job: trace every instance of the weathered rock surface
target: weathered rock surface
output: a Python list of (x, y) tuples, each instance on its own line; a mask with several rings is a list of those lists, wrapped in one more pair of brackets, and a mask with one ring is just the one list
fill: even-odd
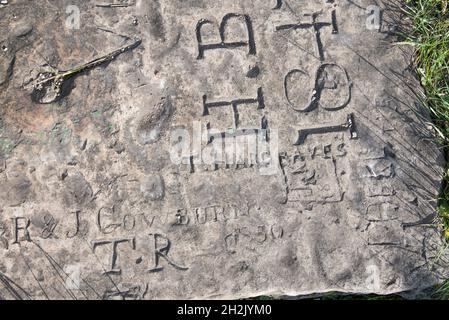
[[(0, 41), (0, 297), (4, 299), (150, 299), (237, 298), (271, 294), (295, 296), (331, 291), (384, 294), (424, 289), (445, 279), (448, 268), (435, 210), (444, 162), (429, 125), (427, 115), (414, 94), (420, 87), (411, 74), (409, 49), (393, 45), (392, 32), (403, 19), (391, 0), (382, 4), (381, 24), (373, 31), (376, 9), (369, 0), (320, 0), (310, 1), (282, 0), (220, 1), (214, 0), (118, 1), (119, 6), (101, 5), (96, 1), (35, 1), (15, 0), (0, 9)], [(55, 95), (33, 99), (33, 88), (54, 70), (65, 71), (126, 46), (138, 39), (142, 43), (57, 84), (51, 82)]]

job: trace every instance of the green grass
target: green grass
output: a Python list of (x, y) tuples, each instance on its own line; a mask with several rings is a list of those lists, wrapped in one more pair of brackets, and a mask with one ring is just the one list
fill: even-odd
[[(449, 150), (449, 13), (448, 0), (404, 0), (404, 10), (411, 21), (413, 23), (407, 31), (401, 34), (404, 39), (403, 43), (411, 45), (416, 49), (416, 70), (426, 94), (425, 102), (431, 114), (437, 132), (447, 155)], [(439, 209), (442, 219), (443, 229), (446, 237), (449, 239), (449, 166), (446, 172), (439, 202)]]
[[(412, 23), (410, 28), (402, 33), (403, 43), (413, 46), (416, 52), (416, 70), (425, 91), (425, 103), (430, 111), (437, 132), (441, 141), (446, 157), (449, 157), (449, 11), (448, 0), (404, 0), (404, 11)], [(438, 208), (441, 218), (442, 229), (447, 240), (449, 240), (449, 165), (446, 171), (438, 204)], [(449, 280), (435, 291), (434, 299), (449, 299)]]

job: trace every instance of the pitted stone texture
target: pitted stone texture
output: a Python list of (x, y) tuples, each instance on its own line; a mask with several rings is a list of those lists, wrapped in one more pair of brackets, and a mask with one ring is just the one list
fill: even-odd
[[(447, 277), (447, 261), (437, 222), (435, 209), (444, 163), (426, 114), (413, 93), (420, 87), (410, 73), (411, 52), (406, 48), (391, 45), (395, 40), (391, 33), (403, 19), (393, 1), (382, 3), (382, 23), (378, 31), (367, 27), (369, 0), (302, 1), (288, 0), (219, 1), (215, 0), (119, 1), (129, 6), (99, 7), (96, 1), (34, 1), (16, 0), (0, 11), (0, 30), (12, 30), (0, 35), (0, 244), (0, 297), (4, 299), (163, 299), (238, 298), (266, 295), (298, 296), (332, 291), (387, 294), (428, 288)], [(50, 65), (64, 71), (122, 47), (138, 37), (143, 44), (108, 63), (72, 78), (69, 93), (47, 106), (33, 102), (28, 88), (38, 68)], [(199, 162), (199, 151), (210, 155), (224, 132), (249, 141), (245, 147), (261, 146), (237, 165), (228, 160), (213, 165)], [(172, 140), (175, 130), (187, 132), (193, 146), (178, 165), (170, 152), (181, 140)], [(75, 11), (66, 9), (70, 4), (79, 7), (80, 29), (71, 29)], [(231, 137), (225, 143), (233, 148)]]

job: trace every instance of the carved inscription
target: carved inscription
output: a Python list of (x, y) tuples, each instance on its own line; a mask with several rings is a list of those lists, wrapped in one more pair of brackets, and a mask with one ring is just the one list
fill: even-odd
[(160, 234), (150, 234), (154, 240), (154, 266), (148, 270), (151, 272), (158, 272), (164, 270), (164, 267), (160, 266), (160, 260), (162, 259), (166, 261), (169, 265), (178, 270), (185, 271), (190, 268), (182, 266), (173, 261), (168, 255), (171, 247), (171, 241), (166, 237)]
[(257, 104), (257, 110), (261, 110), (265, 108), (263, 92), (262, 88), (259, 88), (257, 92), (257, 97), (253, 99), (238, 99), (230, 101), (226, 101), (210, 102), (207, 101), (207, 95), (203, 96), (203, 116), (209, 116), (211, 108), (232, 106), (233, 117), (232, 132), (225, 132), (218, 134), (209, 134), (209, 143), (211, 143), (214, 138), (224, 138), (227, 136), (236, 136), (250, 134), (256, 134), (260, 130), (265, 130), (267, 125), (266, 120), (262, 119), (261, 124), (261, 128), (240, 128), (239, 123), (239, 115), (238, 106), (241, 105), (253, 104)]
[[(31, 222), (29, 219), (22, 217), (18, 217), (16, 218), (12, 218), (13, 226), (13, 244), (18, 244), (22, 241), (31, 241), (30, 233), (29, 233), (28, 229), (30, 226)], [(20, 236), (21, 232), (24, 235)]]
[(339, 146), (334, 154), (331, 146), (325, 146), (321, 159), (315, 159), (316, 155), (314, 150), (311, 154), (312, 158), (299, 154), (291, 156), (284, 154), (281, 155), (281, 166), (283, 169), (288, 196), (288, 202), (295, 203), (301, 203), (306, 209), (310, 209), (315, 203), (332, 203), (342, 201), (344, 192), (341, 186), (337, 172), (337, 159), (344, 157), (344, 154), (337, 150), (343, 150)]
[[(163, 260), (174, 268), (181, 271), (185, 271), (189, 269), (188, 267), (184, 267), (177, 263), (168, 255), (171, 247), (171, 242), (165, 235), (154, 233), (156, 234), (149, 234), (151, 240), (153, 241), (154, 249), (149, 256), (152, 260), (153, 264), (148, 270), (148, 272), (153, 273), (163, 271), (164, 267), (161, 264), (161, 260)], [(120, 238), (122, 239), (104, 240), (98, 240), (92, 241), (92, 249), (95, 254), (97, 247), (106, 246), (110, 248), (109, 259), (109, 263), (105, 268), (103, 274), (108, 275), (122, 275), (122, 270), (118, 264), (119, 250), (119, 246), (127, 244), (132, 251), (136, 250), (136, 238)], [(140, 264), (143, 260), (143, 256), (136, 260), (136, 264)]]
[[(204, 59), (205, 51), (209, 50), (224, 49), (232, 49), (244, 47), (248, 47), (248, 54), (252, 55), (256, 55), (256, 44), (255, 44), (253, 28), (251, 18), (245, 14), (241, 14), (229, 13), (223, 17), (222, 21), (219, 27), (219, 33), (221, 42), (217, 43), (213, 43), (207, 44), (203, 43), (203, 37), (202, 30), (205, 25), (209, 24), (213, 25), (212, 21), (205, 19), (199, 21), (196, 27), (196, 33), (198, 45), (198, 55), (197, 60)], [(247, 31), (246, 39), (241, 41), (233, 42), (228, 42), (225, 35), (226, 29), (230, 20), (234, 20), (235, 19), (242, 21)]]
[[(307, 103), (301, 104), (302, 97), (297, 97), (296, 93), (302, 84), (310, 78), (308, 72), (300, 69), (294, 69), (287, 73), (284, 79), (284, 84), (285, 96), (290, 105), (295, 111), (308, 113), (319, 107), (329, 111), (337, 111), (346, 108), (351, 101), (352, 91), (352, 83), (346, 69), (338, 64), (325, 62), (324, 47), (321, 38), (321, 29), (325, 27), (332, 27), (332, 34), (338, 34), (338, 27), (336, 13), (335, 8), (331, 12), (331, 20), (328, 22), (319, 22), (318, 19), (322, 12), (317, 12), (310, 14), (303, 14), (312, 21), (308, 23), (296, 23), (281, 25), (276, 27), (276, 31), (303, 29), (313, 29), (315, 34), (315, 38), (321, 63), (317, 70), (311, 97)], [(347, 119), (347, 123), (340, 125), (332, 125), (298, 130), (298, 137), (294, 143), (296, 145), (303, 145), (308, 136), (314, 134), (321, 134), (344, 131), (349, 131), (351, 140), (358, 138), (355, 123), (354, 115), (350, 114)], [(283, 1), (279, 1), (275, 9), (279, 9), (283, 6)]]
[[(33, 81), (35, 71), (21, 70), (43, 59), (14, 64), (14, 83), (4, 83), (7, 106), (0, 119), (0, 184), (5, 185), (0, 194), (0, 297), (26, 298), (121, 299), (217, 297), (268, 291), (293, 294), (339, 287), (349, 291), (366, 290), (362, 273), (367, 263), (379, 264), (382, 291), (395, 292), (419, 282), (417, 276), (434, 280), (418, 262), (434, 257), (426, 250), (437, 245), (430, 229), (415, 231), (434, 222), (428, 186), (434, 182), (438, 167), (418, 153), (434, 149), (420, 146), (431, 141), (419, 127), (413, 127), (415, 120), (401, 86), (387, 87), (397, 58), (389, 46), (381, 46), (382, 63), (376, 64), (380, 38), (350, 23), (363, 21), (364, 8), (351, 2), (328, 0), (300, 1), (286, 0), (219, 2), (169, 0), (99, 5), (98, 10), (119, 11), (134, 25), (117, 24), (113, 30), (99, 29), (112, 44), (133, 29), (143, 46), (117, 60), (116, 70), (98, 70), (87, 83), (77, 79), (77, 86), (61, 98), (62, 113), (43, 108), (15, 107), (12, 94), (19, 83)], [(9, 42), (4, 54), (18, 54), (25, 42), (30, 47), (17, 57), (53, 46), (33, 40), (46, 27), (35, 19), (29, 19), (32, 33), (18, 23)], [(81, 56), (86, 52), (57, 38), (58, 48), (49, 60), (61, 61), (59, 55), (70, 49)], [(36, 75), (50, 84), (58, 80), (51, 72)], [(395, 80), (409, 71), (399, 63)], [(79, 91), (85, 87), (95, 90), (87, 99)], [(86, 106), (74, 107), (80, 96)], [(99, 40), (85, 37), (93, 47)], [(94, 15), (86, 11), (86, 18), (93, 21)], [(22, 281), (27, 291), (16, 285)], [(398, 270), (407, 275), (401, 279)]]
[(236, 253), (240, 249), (246, 248), (253, 249), (255, 245), (259, 245), (263, 244), (268, 241), (277, 241), (282, 239), (284, 235), (284, 230), (279, 224), (275, 224), (268, 227), (264, 225), (260, 225), (256, 227), (249, 227), (235, 228), (232, 233), (225, 236), (224, 240), (227, 251), (231, 253)]
[(321, 29), (327, 27), (332, 27), (332, 34), (338, 34), (338, 28), (336, 14), (335, 10), (332, 10), (331, 15), (331, 22), (322, 22), (317, 20), (322, 14), (322, 12), (315, 12), (311, 14), (304, 14), (304, 18), (305, 17), (309, 18), (310, 22), (306, 23), (296, 23), (281, 25), (276, 27), (277, 31), (289, 30), (304, 29), (304, 30), (311, 29), (313, 30), (320, 61), (325, 61), (324, 46), (321, 37)]
[(307, 80), (308, 76), (306, 72), (298, 69), (294, 69), (287, 74), (284, 80), (285, 95), (289, 103), (294, 110), (301, 112), (308, 112), (312, 111), (318, 107), (331, 111), (336, 111), (344, 108), (351, 102), (351, 92), (352, 84), (348, 74), (344, 68), (336, 64), (330, 63), (325, 63), (320, 66), (316, 74), (312, 95), (308, 103), (304, 106), (298, 105), (294, 96), (296, 87), (294, 85), (296, 80), (298, 87), (300, 82), (297, 80)]
[(303, 145), (308, 135), (323, 134), (335, 132), (348, 131), (350, 135), (350, 139), (357, 139), (358, 137), (354, 120), (354, 115), (350, 114), (346, 123), (341, 125), (320, 127), (315, 128), (303, 129), (298, 131), (298, 138), (294, 145)]
[(108, 268), (104, 272), (104, 274), (109, 275), (113, 274), (116, 275), (120, 275), (122, 271), (119, 267), (117, 267), (118, 245), (127, 243), (131, 245), (132, 249), (135, 249), (135, 239), (133, 238), (131, 239), (126, 239), (104, 240), (98, 240), (92, 241), (92, 249), (95, 254), (95, 252), (97, 247), (102, 246), (110, 246), (111, 248), (110, 260)]
[(278, 10), (282, 8), (283, 4), (283, 0), (276, 0), (276, 6), (272, 9), (274, 10)]
[[(183, 163), (190, 167), (190, 173), (194, 173), (197, 167), (204, 168), (209, 171), (209, 167), (214, 171), (220, 169), (223, 165), (225, 169), (230, 168), (238, 169), (242, 168), (251, 167), (262, 163), (257, 154), (253, 152), (248, 159), (241, 159), (236, 153), (242, 149), (241, 145), (242, 141), (233, 140), (234, 138), (245, 137), (262, 137), (264, 144), (268, 139), (268, 119), (262, 113), (260, 116), (260, 126), (255, 125), (251, 126), (243, 126), (240, 122), (240, 109), (244, 106), (257, 105), (256, 111), (260, 112), (265, 109), (265, 99), (262, 87), (258, 87), (256, 98), (238, 98), (230, 100), (218, 101), (211, 101), (207, 95), (203, 95), (202, 112), (202, 117), (207, 117), (213, 114), (212, 109), (226, 107), (230, 107), (232, 111), (232, 124), (224, 130), (216, 130), (209, 121), (207, 124), (207, 143), (209, 146), (204, 150), (211, 153), (211, 156), (214, 160), (207, 163), (198, 164), (198, 154), (191, 154), (183, 157)], [(252, 24), (250, 16), (243, 14), (237, 14), (231, 13), (226, 15), (223, 19), (219, 28), (221, 43), (207, 44), (203, 44), (202, 27), (213, 22), (204, 19), (199, 22), (196, 29), (199, 52), (198, 60), (203, 59), (205, 50), (222, 49), (230, 49), (248, 46), (249, 55), (256, 55), (256, 46)], [(247, 31), (248, 41), (227, 42), (225, 32), (228, 27), (228, 22), (233, 19), (236, 19), (242, 22)], [(259, 75), (261, 70), (257, 64), (251, 67), (249, 71), (242, 70), (242, 75), (249, 79), (256, 79)], [(248, 142), (248, 148), (253, 148), (253, 143)], [(227, 153), (232, 149), (232, 154)]]
[(231, 204), (227, 205), (213, 205), (205, 207), (187, 209), (185, 208), (177, 210), (175, 215), (176, 219), (173, 225), (176, 226), (203, 225), (211, 223), (224, 223), (228, 221), (237, 220), (243, 217), (248, 216), (251, 210), (255, 209), (252, 205), (244, 209), (234, 205)]

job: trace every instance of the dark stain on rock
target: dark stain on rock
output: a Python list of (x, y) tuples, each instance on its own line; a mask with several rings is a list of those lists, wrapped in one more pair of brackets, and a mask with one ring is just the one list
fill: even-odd
[(295, 265), (299, 264), (298, 263), (298, 259), (295, 252), (291, 249), (286, 249), (281, 255), (280, 260), (280, 264), (285, 267), (289, 269), (295, 269)]
[(163, 17), (161, 13), (161, 9), (159, 1), (151, 1), (150, 4), (149, 14), (148, 17), (150, 25), (150, 32), (152, 36), (153, 36), (158, 40), (164, 42), (166, 41), (166, 34)]
[(20, 24), (16, 25), (12, 31), (11, 35), (14, 37), (19, 38), (24, 37), (30, 34), (33, 30), (33, 26), (27, 23), (22, 23), (24, 24)]
[(8, 198), (11, 206), (18, 206), (24, 203), (27, 199), (31, 191), (31, 182), (24, 174), (19, 176), (15, 177), (8, 182), (9, 187), (8, 190)]
[(79, 205), (83, 205), (89, 202), (92, 197), (93, 193), (92, 189), (89, 183), (85, 180), (84, 176), (80, 173), (76, 173), (76, 174), (68, 176), (65, 180), (65, 188), (63, 197), (65, 203), (69, 206)]
[(260, 70), (259, 66), (256, 65), (249, 69), (249, 70), (246, 75), (246, 77), (253, 79), (257, 78), (260, 74)]
[(243, 273), (247, 272), (250, 268), (250, 267), (246, 261), (240, 261), (233, 265), (231, 266), (229, 271), (233, 276), (237, 277)]
[(136, 133), (138, 142), (143, 145), (152, 144), (160, 139), (161, 132), (167, 121), (170, 117), (172, 113), (172, 105), (170, 99), (163, 96), (160, 101), (152, 107), (152, 109), (142, 115), (138, 121)]
[(164, 198), (165, 194), (165, 184), (163, 178), (159, 175), (153, 175), (155, 176), (150, 176), (143, 178), (142, 182), (140, 187), (142, 194), (146, 200), (152, 201), (161, 200)]
[(1, 86), (9, 82), (10, 77), (12, 76), (14, 63), (15, 61), (15, 57), (13, 56), (0, 56), (0, 86)]

